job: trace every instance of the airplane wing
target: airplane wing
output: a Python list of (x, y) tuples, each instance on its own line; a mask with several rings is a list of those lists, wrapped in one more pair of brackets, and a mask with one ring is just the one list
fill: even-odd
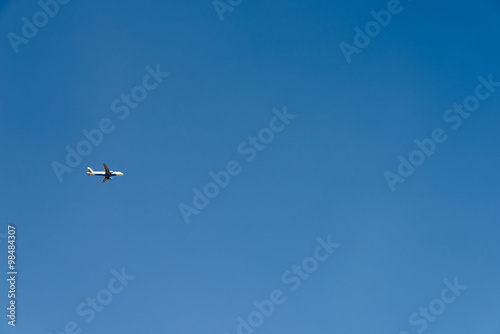
[(110, 178), (106, 177), (102, 180), (101, 184), (102, 183), (103, 183)]
[(108, 168), (104, 162), (103, 164), (106, 174), (110, 174), (111, 173), (109, 169)]

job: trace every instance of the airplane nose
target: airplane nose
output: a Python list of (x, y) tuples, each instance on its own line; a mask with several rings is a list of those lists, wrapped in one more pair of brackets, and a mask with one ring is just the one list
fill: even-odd
[(123, 176), (124, 174), (120, 172), (116, 174), (119, 176)]

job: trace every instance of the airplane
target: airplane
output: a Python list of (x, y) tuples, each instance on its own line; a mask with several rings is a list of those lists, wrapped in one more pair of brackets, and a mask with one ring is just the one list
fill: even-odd
[(93, 175), (100, 176), (104, 176), (104, 178), (101, 183), (102, 183), (109, 179), (111, 180), (113, 176), (121, 176), (125, 175), (121, 172), (117, 171), (110, 171), (104, 162), (103, 164), (105, 171), (100, 171), (94, 172), (89, 166), (88, 169), (88, 176)]

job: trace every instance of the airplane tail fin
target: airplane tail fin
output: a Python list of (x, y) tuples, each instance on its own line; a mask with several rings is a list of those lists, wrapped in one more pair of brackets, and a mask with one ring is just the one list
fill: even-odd
[(87, 172), (88, 176), (95, 174), (94, 173), (94, 172), (89, 166), (88, 168), (88, 174)]

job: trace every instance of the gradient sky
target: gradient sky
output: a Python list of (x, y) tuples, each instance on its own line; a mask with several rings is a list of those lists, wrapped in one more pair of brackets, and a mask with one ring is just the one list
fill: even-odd
[[(363, 29), (372, 18), (369, 11), (387, 9), (387, 1), (243, 1), (220, 19), (211, 1), (145, 1), (135, 2), (69, 1), (16, 53), (7, 36), (10, 32), (20, 35), (24, 17), (31, 19), (41, 8), (36, 0), (1, 2), (0, 94), (1, 210), (0, 242), (3, 276), (7, 273), (6, 226), (13, 223), (18, 229), (17, 328), (6, 325), (7, 281), (0, 282), (1, 334), (61, 333), (69, 321), (77, 323), (82, 333), (237, 333), (238, 317), (246, 318), (256, 309), (252, 302), (270, 298), (271, 290), (280, 289), (286, 298), (254, 333), (417, 333), (424, 325), (412, 326), (408, 317), (439, 298), (447, 280), (468, 286), (424, 331), (428, 333), (500, 333), (499, 200), (500, 86), (454, 131), (442, 118), (446, 110), (475, 92), (479, 76), (500, 81), (500, 5), (494, 0), (480, 2), (401, 0), (402, 10), (348, 64), (338, 44), (353, 43), (356, 27)], [(433, 129), (442, 127), (448, 138), (392, 193), (384, 177), (385, 171), (397, 172), (399, 155), (407, 158), (416, 147), (413, 140), (429, 138)], [(211, 179), (208, 173), (222, 171), (230, 160), (237, 161), (242, 171), (186, 225), (178, 207), (182, 203), (192, 206), (193, 188), (202, 189)], [(67, 145), (74, 149), (85, 138), (81, 131), (97, 128), (102, 119), (109, 119), (115, 128), (59, 182), (51, 164), (65, 162)], [(275, 108), (281, 112), (286, 105), (287, 112), (296, 116), (250, 163), (237, 151), (240, 144), (269, 125)], [(113, 101), (142, 83), (148, 66), (170, 73), (124, 120), (110, 108)], [(281, 276), (315, 252), (320, 237), (341, 245), (294, 292)], [(78, 305), (107, 288), (115, 269), (136, 277), (89, 323), (76, 312)], [(102, 162), (126, 175), (101, 184), (101, 178), (85, 176), (87, 166), (102, 171)]]

